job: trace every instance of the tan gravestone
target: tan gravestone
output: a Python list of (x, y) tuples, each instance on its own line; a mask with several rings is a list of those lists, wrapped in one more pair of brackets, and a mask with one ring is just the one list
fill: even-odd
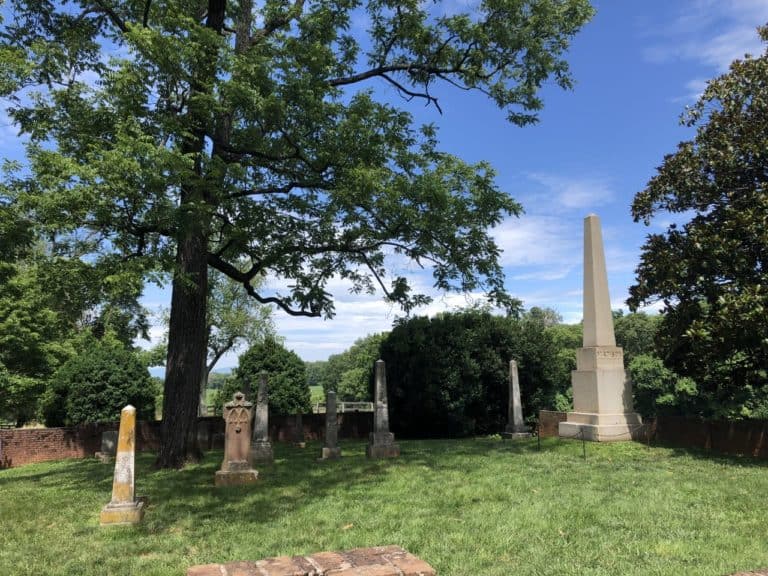
[(375, 363), (375, 395), (374, 418), (374, 432), (370, 434), (366, 452), (367, 457), (375, 459), (396, 457), (400, 456), (400, 447), (394, 440), (394, 434), (389, 431), (389, 422), (385, 362), (378, 359)]
[(131, 525), (138, 524), (143, 518), (147, 498), (135, 498), (135, 447), (136, 409), (129, 404), (121, 412), (113, 481), (112, 499), (100, 512), (100, 522), (101, 526), (114, 525)]
[(226, 486), (250, 484), (256, 481), (258, 477), (258, 472), (252, 468), (250, 456), (252, 404), (246, 401), (242, 392), (236, 392), (233, 396), (233, 400), (224, 405), (225, 433), (224, 457), (221, 469), (215, 473), (215, 486)]
[(568, 413), (566, 421), (559, 424), (559, 436), (564, 437), (580, 437), (596, 441), (612, 441), (631, 440), (633, 432), (642, 426), (641, 417), (633, 411), (632, 386), (624, 367), (622, 348), (616, 346), (599, 217), (593, 214), (584, 219), (584, 295), (583, 346), (577, 350), (577, 369), (572, 372), (574, 411)]

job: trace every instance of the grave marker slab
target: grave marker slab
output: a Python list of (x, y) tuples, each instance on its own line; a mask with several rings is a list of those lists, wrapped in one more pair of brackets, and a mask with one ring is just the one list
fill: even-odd
[(233, 400), (224, 405), (225, 430), (224, 459), (220, 470), (215, 473), (215, 486), (223, 486), (242, 485), (254, 483), (258, 477), (258, 472), (252, 468), (250, 457), (250, 451), (252, 404), (246, 401), (242, 392), (236, 392), (233, 396)]

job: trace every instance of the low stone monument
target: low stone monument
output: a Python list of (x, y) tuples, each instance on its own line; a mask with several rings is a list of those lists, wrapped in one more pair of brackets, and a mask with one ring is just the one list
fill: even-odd
[(254, 421), (253, 434), (250, 447), (251, 455), (251, 461), (254, 463), (272, 463), (274, 459), (273, 448), (269, 437), (267, 372), (261, 372), (257, 395)]
[(293, 446), (299, 448), (305, 448), (306, 446), (304, 434), (303, 421), (301, 412), (297, 412), (295, 415), (294, 424), (294, 437)]
[(508, 379), (509, 387), (508, 414), (508, 421), (505, 430), (501, 436), (506, 439), (516, 439), (529, 438), (531, 435), (528, 427), (524, 424), (522, 410), (517, 362), (514, 360), (509, 361), (509, 375)]
[(321, 459), (338, 459), (341, 455), (341, 450), (338, 444), (338, 429), (336, 399), (336, 393), (333, 391), (328, 391), (326, 395), (325, 432), (324, 444), (321, 454)]
[(259, 473), (251, 467), (250, 451), (252, 404), (246, 401), (242, 392), (236, 392), (233, 396), (233, 400), (225, 404), (224, 409), (225, 430), (224, 459), (220, 470), (215, 473), (215, 486), (223, 486), (244, 485), (256, 482)]
[(377, 360), (375, 364), (375, 395), (374, 418), (374, 432), (370, 434), (366, 452), (367, 457), (376, 459), (381, 458), (399, 457), (400, 453), (399, 445), (394, 442), (394, 434), (389, 431), (388, 408), (385, 364), (383, 360)]
[(429, 564), (398, 546), (378, 546), (371, 548), (360, 548), (338, 552), (321, 552), (306, 556), (287, 556), (267, 558), (256, 561), (238, 561), (221, 564), (208, 564), (188, 567), (186, 576), (353, 576), (435, 576), (436, 572)]
[(140, 523), (144, 515), (146, 502), (146, 498), (135, 498), (135, 449), (136, 427), (136, 409), (128, 404), (121, 412), (111, 501), (100, 512), (100, 525), (104, 526), (113, 525), (134, 525)]
[(102, 431), (101, 440), (101, 444), (100, 451), (96, 452), (94, 456), (102, 462), (106, 463), (110, 462), (115, 457), (117, 448), (118, 436), (118, 431), (112, 430)]
[(624, 367), (622, 348), (616, 346), (612, 314), (608, 289), (606, 267), (599, 218), (593, 214), (586, 217), (584, 223), (584, 291), (583, 347), (577, 350), (577, 369), (572, 372), (574, 411), (567, 414), (567, 421), (559, 423), (559, 436), (564, 437), (580, 437), (595, 441), (614, 441), (631, 440), (633, 431), (643, 425), (640, 416), (633, 411), (632, 386)]

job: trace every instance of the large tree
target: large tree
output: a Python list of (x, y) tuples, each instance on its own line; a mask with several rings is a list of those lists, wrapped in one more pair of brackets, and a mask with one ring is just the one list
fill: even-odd
[[(694, 139), (680, 143), (675, 153), (667, 155), (646, 189), (636, 195), (632, 208), (633, 217), (648, 224), (659, 213), (679, 214), (679, 222), (669, 225), (664, 233), (649, 234), (642, 252), (636, 283), (629, 292), (631, 308), (657, 300), (663, 301), (663, 315), (658, 342), (665, 364), (683, 376), (692, 377), (698, 386), (696, 411), (703, 415), (733, 417), (768, 416), (768, 289), (768, 51), (761, 56), (734, 61), (727, 73), (711, 81), (696, 105), (686, 112), (684, 123), (697, 128)], [(768, 27), (759, 30), (764, 41), (768, 41)]]
[[(488, 164), (469, 165), (438, 150), (435, 127), (416, 127), (410, 114), (373, 93), (375, 88), (391, 88), (403, 98), (440, 106), (436, 95), (441, 84), (486, 93), (517, 125), (533, 122), (542, 103), (536, 93), (547, 79), (568, 88), (572, 81), (563, 57), (572, 37), (593, 13), (587, 0), (483, 0), (466, 13), (452, 13), (453, 3), (377, 0), (361, 1), (247, 0), (77, 0), (65, 4), (24, 0), (9, 1), (12, 20), (0, 27), (0, 94), (15, 99), (9, 114), (28, 137), (29, 177), (18, 175), (13, 187), (35, 215), (62, 234), (88, 229), (98, 254), (116, 253), (135, 266), (161, 267), (174, 272), (159, 465), (180, 467), (188, 454), (186, 440), (194, 426), (201, 375), (205, 369), (207, 272), (209, 265), (234, 279), (255, 299), (300, 316), (332, 316), (334, 298), (324, 289), (331, 276), (345, 278), (358, 291), (382, 290), (386, 298), (408, 309), (429, 299), (411, 291), (405, 278), (385, 279), (386, 255), (394, 253), (431, 267), (438, 289), (485, 290), (497, 301), (510, 307), (518, 304), (505, 293), (497, 246), (486, 230), (521, 207), (497, 187)], [(262, 274), (277, 278), (272, 292), (255, 290), (249, 281)]]

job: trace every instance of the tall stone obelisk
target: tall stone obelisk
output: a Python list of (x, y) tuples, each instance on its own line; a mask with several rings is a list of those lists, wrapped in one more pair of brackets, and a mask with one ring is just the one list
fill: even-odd
[(389, 421), (386, 378), (385, 362), (380, 359), (375, 362), (374, 370), (375, 384), (374, 431), (369, 436), (369, 443), (366, 448), (366, 456), (373, 459), (399, 457), (401, 452), (399, 446), (394, 440), (394, 434), (389, 431)]
[(640, 416), (633, 411), (632, 390), (631, 383), (624, 368), (622, 348), (616, 346), (608, 286), (604, 252), (599, 218), (593, 213), (585, 218), (584, 231), (583, 347), (577, 350), (577, 369), (572, 372), (574, 411), (568, 413), (567, 420), (559, 425), (560, 437), (582, 436), (586, 439), (597, 441), (618, 441), (631, 439), (633, 430), (637, 429), (642, 423)]

